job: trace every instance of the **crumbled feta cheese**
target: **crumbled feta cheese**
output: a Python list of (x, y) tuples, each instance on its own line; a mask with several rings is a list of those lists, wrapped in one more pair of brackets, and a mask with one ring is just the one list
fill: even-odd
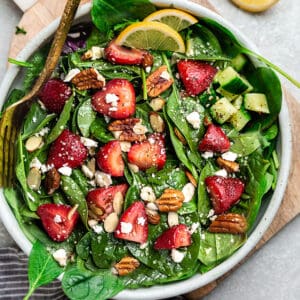
[(115, 94), (111, 93), (107, 93), (105, 97), (105, 102), (108, 104), (119, 101), (119, 97)]
[(95, 175), (95, 179), (96, 183), (99, 187), (107, 187), (111, 185), (112, 183), (111, 175), (100, 171), (96, 171)]
[(70, 82), (76, 75), (80, 73), (80, 69), (76, 68), (72, 69), (71, 69), (65, 77), (64, 80), (66, 82)]
[(239, 154), (229, 151), (227, 152), (226, 152), (221, 155), (223, 159), (230, 161), (235, 161), (237, 159), (238, 155)]
[(83, 164), (81, 168), (82, 170), (82, 171), (87, 178), (92, 179), (94, 177), (94, 173), (87, 167), (89, 166), (84, 165)]
[(188, 183), (183, 187), (182, 192), (184, 196), (184, 201), (182, 202), (187, 202), (191, 201), (191, 200), (193, 197), (195, 192), (195, 188), (193, 184), (189, 182), (190, 183)]
[(40, 169), (42, 173), (46, 173), (47, 172), (53, 168), (54, 168), (54, 165), (52, 164), (50, 165), (46, 164), (48, 165), (42, 164)]
[(102, 225), (98, 224), (96, 225), (95, 225), (91, 227), (92, 229), (95, 233), (99, 234), (103, 232), (103, 228)]
[(143, 217), (139, 217), (137, 220), (137, 224), (142, 225), (140, 226), (144, 226), (146, 221), (147, 220)]
[(80, 137), (81, 142), (85, 145), (83, 146), (89, 147), (87, 148), (92, 147), (96, 147), (98, 146), (98, 142), (92, 139), (84, 137)]
[(90, 50), (91, 52), (91, 60), (96, 60), (101, 58), (104, 57), (104, 48), (99, 47), (97, 46), (93, 46), (93, 48), (92, 46)]
[(147, 66), (145, 69), (146, 73), (150, 73), (151, 69), (151, 66)]
[(52, 255), (54, 259), (58, 262), (60, 266), (65, 267), (67, 265), (67, 261), (68, 257), (67, 253), (65, 249), (61, 248), (61, 249), (56, 250)]
[(133, 229), (133, 227), (131, 223), (123, 222), (120, 223), (121, 227), (121, 233), (126, 233), (124, 234), (128, 233), (131, 233)]
[(199, 228), (200, 224), (198, 222), (196, 223), (192, 223), (191, 227), (189, 231), (191, 235)]
[(45, 127), (43, 128), (38, 132), (33, 135), (37, 136), (41, 136), (42, 137), (46, 135), (50, 130), (50, 128), (49, 127)]
[(91, 227), (92, 229), (93, 226), (98, 225), (98, 221), (94, 219), (89, 219), (88, 222), (89, 227)]
[(140, 196), (142, 200), (149, 202), (154, 202), (156, 199), (155, 193), (154, 192), (152, 188), (153, 187), (147, 186), (146, 186), (141, 189), (141, 191)]
[(217, 176), (227, 177), (228, 175), (227, 171), (225, 170), (227, 169), (221, 169), (217, 171), (213, 174)]
[(55, 223), (61, 223), (62, 221), (62, 219), (60, 215), (55, 215), (54, 220)]
[(170, 73), (169, 75), (168, 71), (163, 71), (160, 75), (160, 77), (166, 80), (170, 80)]
[(71, 176), (72, 172), (72, 168), (71, 168), (67, 166), (64, 166), (60, 168), (59, 167), (58, 172), (61, 173), (63, 175), (67, 176)]
[(109, 123), (111, 119), (109, 116), (105, 115), (104, 114), (104, 119), (106, 123)]
[(38, 168), (36, 169), (40, 170), (42, 165), (38, 158), (36, 157), (34, 157), (31, 162), (29, 167), (31, 168), (29, 169), (34, 168)]
[(214, 209), (210, 209), (209, 214), (208, 212), (207, 218), (212, 218), (210, 217), (214, 216), (215, 213)]
[(186, 253), (184, 252), (179, 251), (176, 249), (172, 249), (171, 252), (171, 256), (172, 260), (176, 263), (178, 263), (182, 262), (182, 261), (184, 258)]
[(210, 151), (207, 151), (201, 154), (201, 156), (205, 159), (212, 158), (214, 155), (214, 153)]
[(200, 127), (201, 122), (200, 121), (200, 116), (198, 112), (195, 111), (191, 113), (186, 116), (186, 120), (191, 124), (194, 129), (199, 129)]
[(148, 242), (147, 242), (140, 244), (140, 249), (142, 249), (142, 250), (146, 248), (148, 246)]

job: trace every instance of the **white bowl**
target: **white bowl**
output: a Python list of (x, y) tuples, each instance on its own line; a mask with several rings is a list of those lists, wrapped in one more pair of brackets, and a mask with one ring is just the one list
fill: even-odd
[[(284, 99), (281, 112), (279, 116), (280, 132), (278, 147), (279, 157), (281, 162), (278, 177), (278, 183), (270, 201), (264, 201), (256, 225), (245, 244), (229, 258), (219, 265), (210, 271), (202, 275), (198, 274), (186, 280), (168, 284), (158, 285), (148, 288), (142, 288), (134, 290), (124, 290), (117, 295), (116, 299), (138, 300), (142, 299), (149, 300), (165, 298), (174, 296), (189, 292), (195, 289), (202, 287), (220, 277), (240, 262), (255, 246), (268, 228), (274, 218), (283, 198), (289, 173), (291, 158), (291, 153), (292, 145), (290, 120), (286, 103)], [(232, 31), (240, 42), (257, 53), (258, 51), (257, 47), (250, 41), (230, 23), (217, 14), (199, 5), (189, 1), (179, 0), (152, 0), (151, 2), (160, 7), (167, 7), (172, 6), (186, 11), (200, 17), (206, 17), (214, 19), (218, 22)], [(0, 218), (10, 234), (22, 250), (29, 255), (32, 246), (21, 230), (10, 208), (7, 204), (1, 189), (0, 194)], [(34, 39), (30, 41), (17, 57), (18, 60), (27, 60), (39, 47), (49, 39), (55, 31), (59, 22), (57, 19), (37, 35)], [(10, 89), (17, 86), (20, 81), (20, 69), (16, 66), (10, 66), (4, 78), (0, 88), (1, 108)], [(91, 8), (91, 4), (86, 4), (80, 7), (76, 16), (76, 20), (80, 20), (87, 19)]]

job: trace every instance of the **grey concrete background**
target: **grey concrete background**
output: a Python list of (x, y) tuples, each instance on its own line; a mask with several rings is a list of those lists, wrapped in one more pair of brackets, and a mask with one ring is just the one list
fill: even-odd
[[(300, 217), (298, 217), (288, 225), (266, 245), (256, 253), (243, 265), (218, 286), (219, 287), (204, 299), (208, 300), (237, 300), (241, 299), (252, 300), (272, 299), (277, 300), (300, 300)], [(210, 0), (225, 18), (232, 22), (257, 45), (264, 56), (285, 70), (300, 81), (300, 9), (299, 0), (282, 0), (268, 11), (260, 14), (249, 14), (238, 9), (226, 0)], [(0, 82), (4, 76), (9, 46), (21, 13), (11, 0), (0, 0), (0, 22), (1, 26), (0, 35)], [(0, 222), (0, 247), (15, 245), (13, 241), (2, 224)], [(300, 90), (295, 87), (283, 78), (283, 82), (296, 98), (300, 101)]]

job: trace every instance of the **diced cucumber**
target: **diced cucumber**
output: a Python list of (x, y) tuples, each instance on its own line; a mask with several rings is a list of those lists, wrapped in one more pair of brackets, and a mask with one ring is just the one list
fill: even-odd
[(239, 95), (241, 96), (239, 96), (235, 99), (232, 101), (232, 105), (237, 109), (240, 109), (243, 103), (243, 96)]
[(241, 53), (239, 54), (233, 58), (231, 62), (232, 62), (232, 64), (233, 68), (237, 71), (241, 71), (247, 62), (247, 58), (242, 54)]
[(216, 121), (220, 124), (222, 124), (228, 120), (233, 114), (237, 112), (237, 109), (231, 104), (229, 100), (225, 98), (221, 98), (221, 99), (217, 101), (214, 105), (211, 106), (210, 111), (211, 114), (215, 121)]
[(221, 72), (218, 76), (218, 80), (222, 89), (228, 92), (235, 94), (240, 94), (251, 91), (253, 89), (250, 83), (231, 67), (229, 66)]
[(246, 109), (260, 113), (266, 113), (266, 114), (270, 113), (269, 109), (266, 95), (262, 93), (249, 93), (244, 95), (244, 104)]
[(238, 131), (242, 130), (245, 126), (251, 119), (251, 117), (249, 113), (242, 107), (237, 112), (232, 115), (229, 121), (236, 130)]
[(231, 101), (238, 97), (239, 95), (234, 94), (229, 92), (225, 90), (221, 87), (219, 87), (216, 91), (224, 97), (225, 97), (229, 100)]
[(219, 83), (218, 76), (219, 78), (219, 76), (222, 72), (222, 70), (218, 70), (213, 79), (213, 83)]

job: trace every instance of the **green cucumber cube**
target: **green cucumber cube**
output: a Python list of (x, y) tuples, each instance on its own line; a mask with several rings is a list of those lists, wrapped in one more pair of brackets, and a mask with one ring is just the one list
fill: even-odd
[(211, 106), (210, 111), (211, 114), (215, 121), (216, 121), (220, 124), (222, 124), (228, 120), (233, 114), (237, 112), (237, 109), (231, 104), (229, 100), (224, 97), (219, 100), (213, 105)]

